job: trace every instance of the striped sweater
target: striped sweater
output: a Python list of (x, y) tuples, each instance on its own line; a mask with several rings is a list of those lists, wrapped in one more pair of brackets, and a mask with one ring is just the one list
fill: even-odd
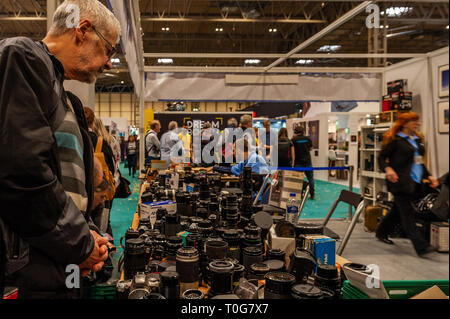
[(67, 100), (66, 109), (66, 114), (64, 120), (56, 130), (55, 135), (58, 147), (57, 151), (59, 157), (61, 168), (62, 184), (66, 192), (72, 199), (80, 211), (84, 214), (86, 213), (88, 204), (88, 197), (86, 189), (85, 170), (83, 158), (83, 152), (84, 146), (82, 136), (72, 107), (68, 98)]

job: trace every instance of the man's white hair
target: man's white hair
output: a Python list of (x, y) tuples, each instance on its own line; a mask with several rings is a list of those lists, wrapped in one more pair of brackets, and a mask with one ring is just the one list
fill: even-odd
[[(121, 29), (119, 22), (112, 12), (98, 0), (65, 0), (56, 10), (53, 17), (53, 24), (49, 31), (49, 34), (57, 36), (61, 35), (67, 32), (75, 26), (77, 26), (82, 19), (89, 19), (98, 31), (106, 35), (110, 35), (116, 32), (119, 37)], [(77, 11), (73, 9), (77, 7)], [(79, 12), (79, 18), (77, 15)]]
[(173, 130), (178, 128), (178, 123), (175, 121), (171, 121), (169, 124), (168, 128), (169, 130)]

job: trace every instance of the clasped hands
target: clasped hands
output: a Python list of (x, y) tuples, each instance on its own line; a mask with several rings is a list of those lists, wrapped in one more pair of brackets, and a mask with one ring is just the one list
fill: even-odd
[(108, 248), (114, 245), (110, 244), (108, 238), (100, 236), (96, 231), (90, 230), (91, 234), (95, 241), (94, 249), (92, 251), (89, 257), (79, 265), (82, 277), (88, 275), (90, 271), (97, 272), (101, 270), (104, 265), (104, 261), (108, 258)]

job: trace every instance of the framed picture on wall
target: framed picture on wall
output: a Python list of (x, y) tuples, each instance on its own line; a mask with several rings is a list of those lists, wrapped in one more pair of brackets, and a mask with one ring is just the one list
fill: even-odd
[(438, 108), (439, 116), (438, 114), (439, 128), (439, 133), (449, 133), (449, 104), (448, 100), (443, 102), (438, 102)]
[(448, 64), (439, 67), (438, 79), (438, 83), (439, 97), (448, 97), (449, 95), (449, 66)]

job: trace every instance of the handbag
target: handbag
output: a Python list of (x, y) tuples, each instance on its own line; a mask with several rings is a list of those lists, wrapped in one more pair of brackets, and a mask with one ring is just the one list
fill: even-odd
[(131, 195), (131, 191), (129, 185), (130, 185), (130, 181), (129, 181), (121, 175), (120, 174), (119, 180), (120, 178), (120, 182), (119, 185), (116, 190), (115, 197), (113, 198), (127, 198)]

